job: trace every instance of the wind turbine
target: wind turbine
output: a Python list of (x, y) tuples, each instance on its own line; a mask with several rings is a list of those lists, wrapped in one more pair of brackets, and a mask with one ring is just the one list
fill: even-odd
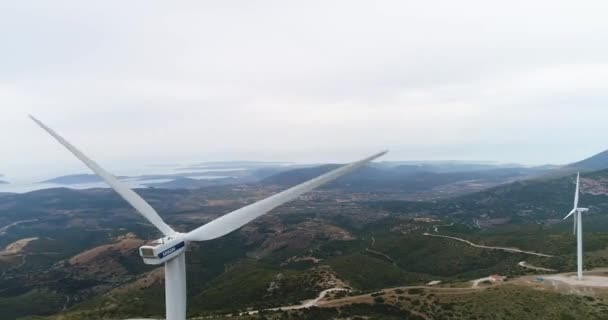
[(582, 227), (582, 217), (581, 213), (590, 210), (587, 208), (578, 208), (579, 196), (580, 174), (581, 173), (577, 173), (576, 186), (574, 202), (574, 207), (570, 213), (564, 218), (564, 220), (573, 215), (574, 223), (573, 233), (577, 235), (577, 279), (582, 281), (583, 275), (583, 250)]
[(125, 184), (116, 178), (39, 120), (30, 115), (30, 118), (46, 131), (114, 189), (118, 194), (132, 206), (165, 236), (145, 246), (140, 247), (139, 252), (145, 264), (158, 265), (164, 263), (165, 267), (166, 320), (186, 320), (186, 273), (185, 250), (189, 242), (210, 240), (218, 238), (238, 229), (249, 222), (283, 204), (297, 198), (301, 195), (363, 166), (386, 153), (387, 150), (363, 159), (343, 166), (303, 183), (259, 201), (224, 215), (188, 233), (179, 233), (166, 224), (154, 209), (142, 198)]

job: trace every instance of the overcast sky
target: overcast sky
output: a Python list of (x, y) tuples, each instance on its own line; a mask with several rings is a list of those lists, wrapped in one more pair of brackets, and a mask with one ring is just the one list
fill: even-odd
[(139, 165), (227, 160), (349, 161), (386, 148), (392, 150), (386, 160), (454, 159), (533, 163), (569, 163), (608, 148), (605, 128), (608, 121), (608, 1), (310, 1), (4, 1), (0, 2), (0, 170), (7, 180), (87, 171), (83, 166), (25, 117), (28, 113), (36, 115), (113, 172)]

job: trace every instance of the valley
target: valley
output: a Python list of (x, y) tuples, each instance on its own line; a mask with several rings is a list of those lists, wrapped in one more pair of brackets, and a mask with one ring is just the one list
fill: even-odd
[[(608, 307), (603, 290), (574, 290), (562, 280), (545, 275), (567, 273), (576, 269), (575, 243), (571, 223), (560, 220), (571, 209), (572, 176), (535, 176), (446, 197), (429, 184), (423, 194), (413, 190), (423, 176), (418, 173), (399, 176), (364, 170), (361, 175), (338, 181), (281, 207), (223, 238), (190, 245), (187, 259), (189, 312), (190, 318), (219, 319), (230, 313), (236, 319), (332, 319), (354, 315), (376, 319), (439, 319), (472, 312), (479, 320), (489, 313), (507, 319), (531, 312), (541, 319), (566, 318), (584, 313), (590, 319), (602, 319)], [(136, 250), (149, 240), (158, 238), (158, 232), (109, 189), (50, 189), (21, 194), (4, 194), (0, 199), (1, 248), (10, 248), (10, 254), (0, 255), (0, 308), (12, 319), (113, 319), (135, 317), (157, 317), (163, 314), (163, 269), (143, 264)], [(300, 169), (271, 176), (257, 182), (210, 186), (191, 189), (138, 189), (139, 193), (156, 208), (172, 227), (180, 231), (190, 230), (225, 213), (258, 200), (319, 173), (318, 169)], [(608, 267), (608, 216), (600, 214), (608, 209), (608, 194), (602, 191), (608, 170), (583, 174), (581, 202), (591, 208), (585, 224), (585, 270)], [(531, 299), (561, 306), (555, 310), (532, 311)], [(490, 275), (506, 276), (507, 282), (486, 284)], [(448, 174), (469, 179), (483, 173), (453, 173)], [(545, 283), (536, 283), (537, 276), (544, 276)], [(26, 307), (33, 303), (40, 306), (34, 310)], [(482, 279), (472, 288), (475, 279)]]

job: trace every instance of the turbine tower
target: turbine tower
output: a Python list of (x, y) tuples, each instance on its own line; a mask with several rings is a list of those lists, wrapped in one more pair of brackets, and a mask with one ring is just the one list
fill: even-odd
[(211, 240), (225, 235), (238, 229), (249, 222), (283, 204), (297, 198), (301, 195), (363, 166), (386, 153), (388, 151), (381, 152), (359, 161), (338, 168), (313, 179), (271, 196), (267, 198), (224, 215), (188, 233), (181, 233), (172, 229), (145, 200), (127, 186), (127, 185), (120, 181), (39, 120), (30, 115), (30, 118), (46, 131), (100, 177), (165, 236), (149, 244), (140, 247), (139, 252), (145, 263), (154, 265), (165, 264), (165, 284), (166, 320), (186, 320), (186, 269), (185, 252), (189, 242)]
[(564, 218), (564, 220), (573, 214), (574, 223), (574, 227), (573, 232), (577, 237), (577, 279), (582, 281), (583, 277), (583, 250), (582, 227), (582, 213), (588, 211), (588, 208), (578, 208), (579, 197), (580, 173), (577, 173), (576, 184), (575, 196), (574, 201), (574, 207), (570, 213)]

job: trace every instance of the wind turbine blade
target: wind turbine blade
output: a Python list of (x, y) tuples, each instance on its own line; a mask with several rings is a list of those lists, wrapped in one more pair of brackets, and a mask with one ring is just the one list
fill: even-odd
[(229, 233), (239, 228), (258, 217), (285, 203), (295, 199), (301, 195), (335, 179), (359, 168), (379, 157), (385, 154), (387, 150), (364, 159), (341, 167), (308, 181), (276, 194), (260, 201), (231, 212), (212, 221), (186, 234), (185, 238), (190, 241), (203, 241), (217, 238)]
[(564, 220), (566, 219), (576, 212), (576, 208), (572, 210), (568, 215), (563, 218)]
[(573, 234), (574, 236), (576, 234), (577, 220), (576, 214), (573, 218)]
[(578, 208), (579, 198), (579, 189), (580, 173), (577, 173), (576, 185), (575, 196), (574, 203), (574, 207), (575, 209)]
[(168, 236), (176, 233), (172, 228), (165, 223), (154, 209), (142, 198), (125, 184), (121, 182), (111, 174), (105, 170), (62, 137), (53, 130), (37, 119), (30, 115), (30, 118), (59, 142), (109, 185), (125, 200), (130, 204), (151, 223), (165, 235)]

